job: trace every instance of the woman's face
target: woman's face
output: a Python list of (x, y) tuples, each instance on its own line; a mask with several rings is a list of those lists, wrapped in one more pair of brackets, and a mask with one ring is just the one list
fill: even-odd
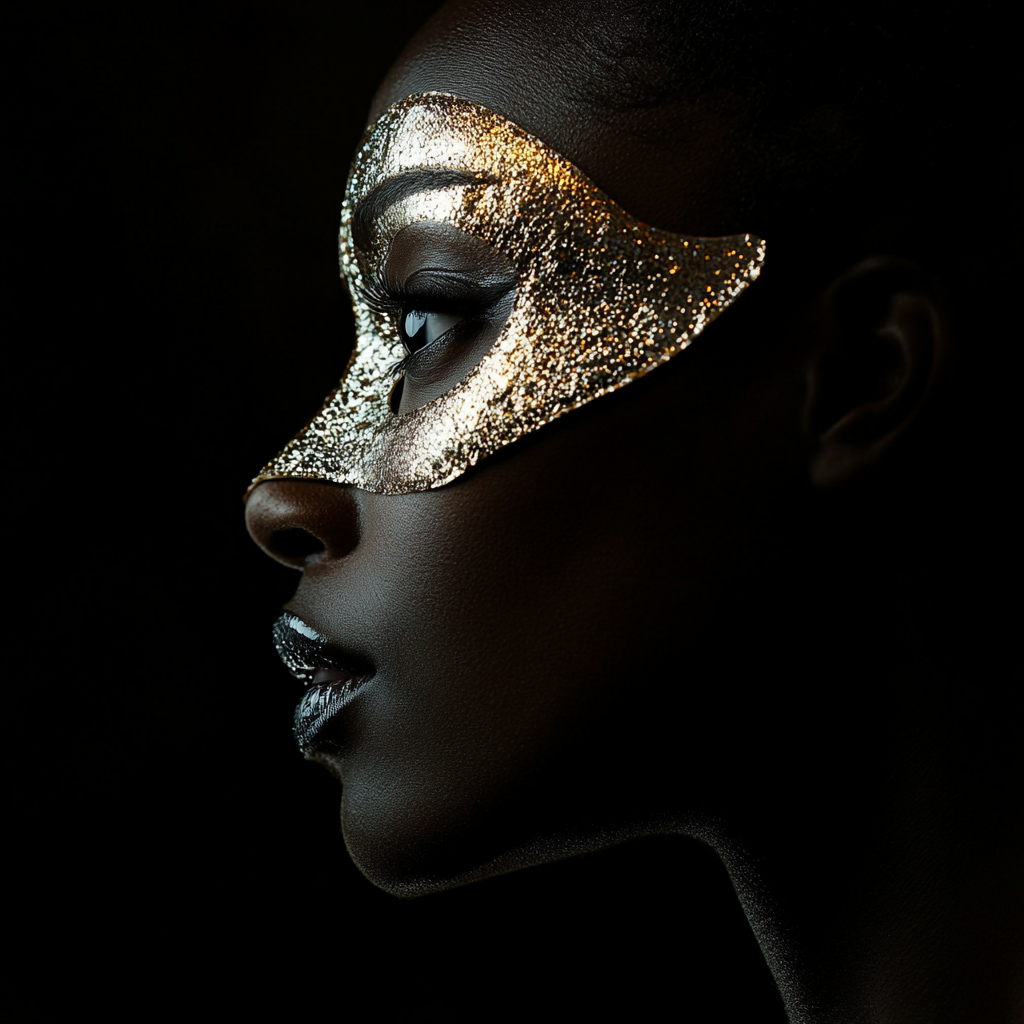
[[(739, 333), (765, 329), (754, 316), (725, 314), (693, 347), (638, 382), (606, 395), (517, 441), (441, 488), (391, 496), (309, 480), (273, 480), (259, 484), (246, 506), (250, 530), (267, 552), (303, 571), (289, 610), (330, 643), (314, 685), (351, 677), (366, 679), (346, 706), (308, 739), (306, 754), (330, 767), (343, 783), (342, 826), (349, 852), (371, 880), (394, 892), (416, 893), (588, 848), (674, 820), (724, 813), (716, 765), (748, 731), (736, 718), (737, 683), (719, 678), (723, 636), (742, 643), (743, 622), (730, 621), (739, 594), (757, 574), (800, 477), (800, 379), (793, 363), (780, 358), (762, 374), (733, 373), (729, 354)], [(474, 100), (503, 114), (559, 150), (628, 211), (659, 227), (699, 234), (743, 229), (724, 220), (714, 137), (698, 155), (626, 134), (577, 98), (587, 70), (563, 63), (560, 75), (520, 73), (541, 52), (527, 27), (503, 25), (501, 14), (477, 5), (471, 17), (455, 8), (428, 26), (391, 73), (373, 115), (411, 94), (437, 90)], [(481, 279), (506, 273), (500, 258), (447, 228), (427, 223), (403, 233), (388, 271), (479, 267)], [(439, 370), (434, 387), (448, 388), (480, 355), (470, 352), (466, 368)], [(753, 736), (758, 701), (748, 699)]]

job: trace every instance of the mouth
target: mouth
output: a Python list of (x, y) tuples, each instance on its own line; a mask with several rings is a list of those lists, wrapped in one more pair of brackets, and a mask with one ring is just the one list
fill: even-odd
[(364, 662), (332, 645), (323, 635), (294, 614), (285, 612), (275, 621), (273, 629), (275, 647), (280, 658), (290, 672), (306, 686), (306, 690), (295, 712), (293, 730), (300, 751), (308, 757), (329, 739), (329, 732), (337, 717), (352, 701), (373, 675), (373, 669)]

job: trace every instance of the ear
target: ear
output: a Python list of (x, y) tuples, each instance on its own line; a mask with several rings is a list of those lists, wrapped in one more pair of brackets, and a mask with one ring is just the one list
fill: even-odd
[(898, 257), (878, 256), (865, 260), (837, 279), (822, 295), (811, 318), (811, 343), (807, 351), (806, 375), (807, 385), (804, 423), (810, 480), (816, 487), (833, 487), (852, 479), (880, 460), (921, 416), (951, 360), (954, 335), (952, 316), (937, 286), (915, 265)]

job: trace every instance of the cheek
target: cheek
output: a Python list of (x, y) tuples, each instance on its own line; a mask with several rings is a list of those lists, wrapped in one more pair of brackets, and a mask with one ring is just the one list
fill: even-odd
[(373, 583), (380, 617), (375, 620), (377, 677), (353, 717), (357, 735), (344, 757), (344, 828), (349, 847), (368, 873), (380, 872), (380, 850), (387, 850), (387, 874), (401, 876), (425, 872), (451, 876), (515, 844), (560, 787), (550, 767), (565, 749), (580, 745), (580, 723), (603, 704), (603, 691), (634, 655), (628, 615), (616, 607), (616, 595), (630, 591), (620, 572), (606, 572), (584, 553), (593, 550), (576, 516), (569, 523), (528, 499), (479, 503), (434, 501), (426, 494), (409, 503), (416, 511), (396, 523), (392, 505), (369, 517), (367, 532), (350, 568)]

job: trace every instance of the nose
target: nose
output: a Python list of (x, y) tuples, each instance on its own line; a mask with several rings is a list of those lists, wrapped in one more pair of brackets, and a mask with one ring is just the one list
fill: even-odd
[(269, 556), (290, 567), (301, 569), (314, 561), (344, 557), (357, 546), (359, 539), (359, 519), (357, 503), (347, 487), (323, 482), (295, 479), (262, 481), (253, 491), (246, 502), (246, 524), (252, 538)]

